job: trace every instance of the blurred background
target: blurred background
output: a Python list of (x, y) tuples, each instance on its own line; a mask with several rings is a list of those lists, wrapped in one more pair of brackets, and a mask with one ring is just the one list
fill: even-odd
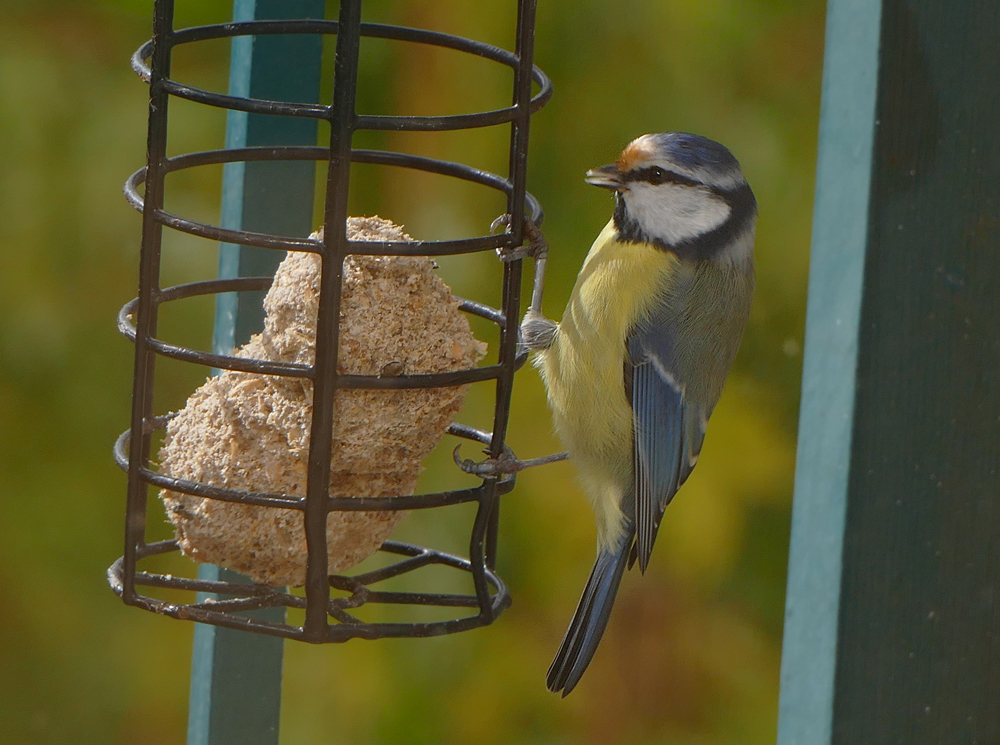
[[(594, 522), (568, 463), (525, 472), (503, 506), (499, 570), (510, 586), (515, 604), (491, 627), (432, 640), (356, 641), (336, 647), (286, 643), (281, 743), (567, 743), (764, 744), (775, 739), (781, 635), (822, 60), (823, 0), (539, 0), (535, 62), (554, 79), (555, 98), (532, 120), (528, 186), (545, 207), (551, 257), (544, 310), (558, 318), (589, 245), (611, 214), (610, 196), (582, 181), (586, 169), (610, 162), (631, 138), (649, 131), (683, 130), (719, 139), (737, 155), (758, 198), (758, 292), (742, 349), (712, 423), (700, 465), (669, 510), (649, 572), (628, 574), (603, 644), (580, 687), (565, 701), (546, 692), (543, 678), (590, 570), (594, 549)], [(0, 542), (0, 739), (14, 743), (182, 743), (185, 737), (192, 625), (127, 608), (107, 588), (103, 572), (121, 553), (125, 479), (111, 461), (111, 444), (128, 423), (133, 349), (115, 330), (116, 311), (135, 294), (141, 221), (121, 197), (121, 184), (144, 160), (147, 90), (128, 68), (128, 56), (151, 35), (150, 0), (0, 0)], [(364, 47), (359, 110), (365, 113), (457, 113), (507, 105), (510, 97), (510, 71), (453, 52), (372, 41)], [(352, 214), (381, 214), (424, 240), (482, 234), (504, 205), (492, 195), (436, 177), (361, 167), (352, 185)], [(513, 0), (370, 0), (364, 18), (452, 32), (512, 48), (515, 13)], [(359, 135), (355, 143), (456, 160), (506, 173), (507, 128), (467, 133)], [(538, 375), (529, 366), (518, 375), (509, 441), (522, 458), (557, 450)], [(182, 103), (172, 107), (170, 153), (220, 147), (224, 141), (225, 113)], [(222, 169), (176, 174), (168, 184), (168, 209), (216, 222)], [(440, 261), (442, 275), (458, 295), (498, 304), (500, 268), (494, 255)], [(177, 51), (174, 78), (224, 92), (229, 44), (214, 42)], [(189, 237), (169, 236), (163, 278), (170, 283), (214, 276), (218, 247)], [(469, 514), (412, 515), (398, 537), (463, 552)], [(194, 302), (164, 320), (163, 337), (208, 348), (212, 305)], [(158, 410), (176, 409), (204, 379), (205, 369), (165, 364), (159, 370)], [(224, 21), (232, 13), (229, 0), (178, 0), (178, 26)], [(437, 490), (456, 483), (448, 440), (430, 460), (420, 488)], [(472, 390), (459, 420), (488, 427), (492, 391)], [(153, 538), (170, 536), (169, 525), (152, 526)]]

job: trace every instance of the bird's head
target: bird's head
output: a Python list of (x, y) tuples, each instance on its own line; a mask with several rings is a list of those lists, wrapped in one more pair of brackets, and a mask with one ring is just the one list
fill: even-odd
[(725, 146), (701, 136), (684, 133), (643, 134), (628, 145), (615, 163), (587, 171), (587, 183), (616, 191), (615, 223), (621, 240), (628, 242), (647, 242), (675, 252), (682, 257), (719, 259), (735, 261), (752, 258), (754, 223), (757, 211), (756, 201), (736, 159)]

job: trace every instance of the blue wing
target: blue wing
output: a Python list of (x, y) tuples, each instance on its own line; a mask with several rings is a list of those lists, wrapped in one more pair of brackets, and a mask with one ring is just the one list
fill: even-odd
[(691, 473), (703, 444), (707, 413), (700, 406), (686, 399), (684, 381), (680, 379), (675, 364), (675, 345), (670, 323), (655, 318), (637, 327), (627, 339), (626, 386), (635, 418), (633, 444), (636, 536), (635, 555), (643, 573), (648, 563), (664, 511), (676, 492)]

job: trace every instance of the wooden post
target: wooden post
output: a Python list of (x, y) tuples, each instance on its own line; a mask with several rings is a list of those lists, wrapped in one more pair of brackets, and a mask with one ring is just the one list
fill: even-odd
[[(195, 625), (188, 735), (188, 745), (276, 745), (278, 741), (283, 651), (283, 639), (207, 625)], [(313, 228), (314, 162), (256, 162), (227, 164), (225, 168), (221, 222), (224, 227), (288, 235), (307, 235)], [(257, 98), (309, 102), (318, 102), (323, 43), (319, 36), (281, 36), (235, 37), (232, 44), (230, 94)], [(291, 144), (315, 145), (318, 138), (316, 120), (229, 112), (227, 127), (227, 147)], [(217, 304), (214, 351), (226, 354), (263, 328), (262, 292), (221, 295)], [(244, 246), (221, 245), (219, 277), (272, 276), (283, 255), (278, 251)], [(234, 0), (234, 20), (324, 17), (325, 0)], [(199, 578), (245, 581), (238, 573), (203, 564), (199, 569)], [(254, 615), (274, 621), (284, 621), (284, 608), (262, 609)]]
[(782, 671), (778, 745), (925, 745), (1000, 742), (1000, 143), (1000, 6), (993, 0), (830, 0), (799, 444)]

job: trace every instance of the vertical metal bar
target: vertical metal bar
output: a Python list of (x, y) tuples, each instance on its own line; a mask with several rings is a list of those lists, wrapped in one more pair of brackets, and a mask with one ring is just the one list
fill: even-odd
[[(283, 660), (283, 639), (208, 625), (196, 624), (195, 631), (187, 745), (274, 745), (278, 742)], [(314, 163), (227, 163), (224, 172), (222, 222), (225, 227), (288, 235), (306, 235), (311, 231), (315, 174)], [(277, 100), (318, 102), (323, 40), (317, 36), (289, 36), (234, 37), (231, 57), (230, 94)], [(316, 144), (317, 124), (312, 120), (247, 114), (233, 111), (228, 115), (226, 143), (229, 148), (260, 145)], [(213, 348), (220, 353), (227, 353), (263, 328), (262, 293), (231, 293), (218, 298)], [(234, 21), (276, 18), (324, 18), (324, 0), (234, 0)], [(220, 246), (220, 278), (273, 275), (283, 253), (246, 246)], [(249, 581), (239, 573), (204, 564), (199, 569), (199, 578), (239, 583)], [(250, 613), (254, 618), (284, 622), (284, 608), (270, 608)], [(199, 594), (199, 603), (212, 596)]]
[(473, 526), (469, 558), (472, 571), (474, 585), (481, 616), (485, 618), (487, 623), (491, 622), (494, 616), (489, 589), (489, 585), (484, 569), (489, 558), (487, 554), (488, 542), (486, 538), (492, 519), (498, 512), (498, 500), (494, 493), (493, 498), (481, 497), (479, 503)]
[(874, 134), (881, 0), (831, 0), (828, 8), (819, 151), (809, 287), (805, 352), (781, 675), (779, 745), (817, 745), (831, 742), (842, 550), (854, 408), (859, 325), (870, 204), (869, 193)]
[[(516, 115), (511, 124), (509, 168), (509, 182), (512, 188), (508, 201), (507, 210), (509, 214), (513, 245), (520, 245), (524, 237), (524, 217), (532, 80), (534, 31), (536, 11), (536, 0), (519, 0), (518, 10), (515, 54), (518, 60), (514, 81), (513, 104), (516, 108)], [(502, 455), (509, 419), (520, 310), (520, 296), (523, 261), (507, 262), (504, 267), (502, 309), (507, 323), (501, 332), (499, 364), (504, 368), (496, 383), (496, 406), (489, 452), (491, 457), (498, 458)], [(486, 558), (488, 567), (495, 568), (497, 543), (499, 528), (499, 503), (496, 493), (496, 481), (491, 481), (484, 485), (484, 498), (493, 502), (486, 534)], [(486, 582), (484, 578), (476, 578), (478, 582)]]
[(149, 340), (156, 335), (162, 226), (155, 218), (156, 211), (162, 209), (167, 137), (168, 95), (163, 87), (163, 79), (169, 77), (172, 41), (173, 0), (157, 0), (154, 7), (153, 46), (150, 86), (149, 121), (147, 139), (147, 165), (143, 219), (143, 238), (141, 247), (132, 403), (124, 558), (123, 599), (128, 604), (135, 599), (135, 575), (138, 550), (145, 544), (147, 486), (138, 471), (148, 466), (151, 437), (145, 426), (152, 414), (155, 361), (155, 353), (149, 347)]
[(785, 745), (1000, 743), (1000, 592), (1000, 376), (1000, 305), (996, 300), (1000, 277), (1000, 149), (996, 147), (1000, 70), (1000, 6), (989, 0), (954, 5), (936, 0), (884, 0), (880, 2), (831, 2), (803, 404), (793, 530), (779, 742)]
[(508, 199), (508, 211), (511, 216), (513, 239), (518, 245), (523, 239), (523, 227), (527, 170), (528, 142), (530, 119), (530, 104), (532, 84), (534, 30), (536, 13), (536, 0), (519, 0), (518, 9), (515, 54), (518, 60), (514, 83), (513, 104), (517, 109), (515, 117), (511, 124), (511, 147), (509, 165), (509, 180), (512, 186), (512, 192)]
[(337, 367), (339, 348), (339, 325), (343, 263), (348, 250), (346, 231), (352, 143), (355, 120), (355, 105), (360, 38), (361, 0), (342, 0), (340, 7), (331, 116), (331, 140), (324, 223), (325, 233), (317, 327), (317, 337), (305, 524), (308, 552), (306, 586), (307, 600), (305, 632), (309, 641), (320, 642), (325, 640), (329, 625), (327, 615), (329, 591), (326, 526), (329, 509), (329, 484), (334, 398), (339, 382)]
[[(496, 566), (499, 537), (499, 527), (500, 507), (499, 500), (494, 494), (493, 499), (493, 507), (490, 512), (489, 518), (485, 528), (484, 548), (485, 566), (492, 570), (496, 570)], [(495, 492), (495, 487), (486, 487), (493, 489)]]
[[(513, 103), (517, 110), (511, 125), (509, 180), (512, 190), (508, 198), (508, 205), (513, 245), (519, 245), (523, 241), (528, 139), (530, 119), (531, 77), (533, 61), (533, 35), (536, 5), (535, 0), (521, 0), (518, 5), (517, 36), (515, 53), (518, 59), (513, 96)], [(501, 334), (499, 361), (504, 369), (497, 382), (497, 401), (490, 452), (491, 457), (501, 457), (509, 418), (510, 396), (513, 380), (513, 362), (515, 357), (520, 311), (520, 288), (523, 262), (519, 260), (505, 263), (503, 309), (506, 324)]]

